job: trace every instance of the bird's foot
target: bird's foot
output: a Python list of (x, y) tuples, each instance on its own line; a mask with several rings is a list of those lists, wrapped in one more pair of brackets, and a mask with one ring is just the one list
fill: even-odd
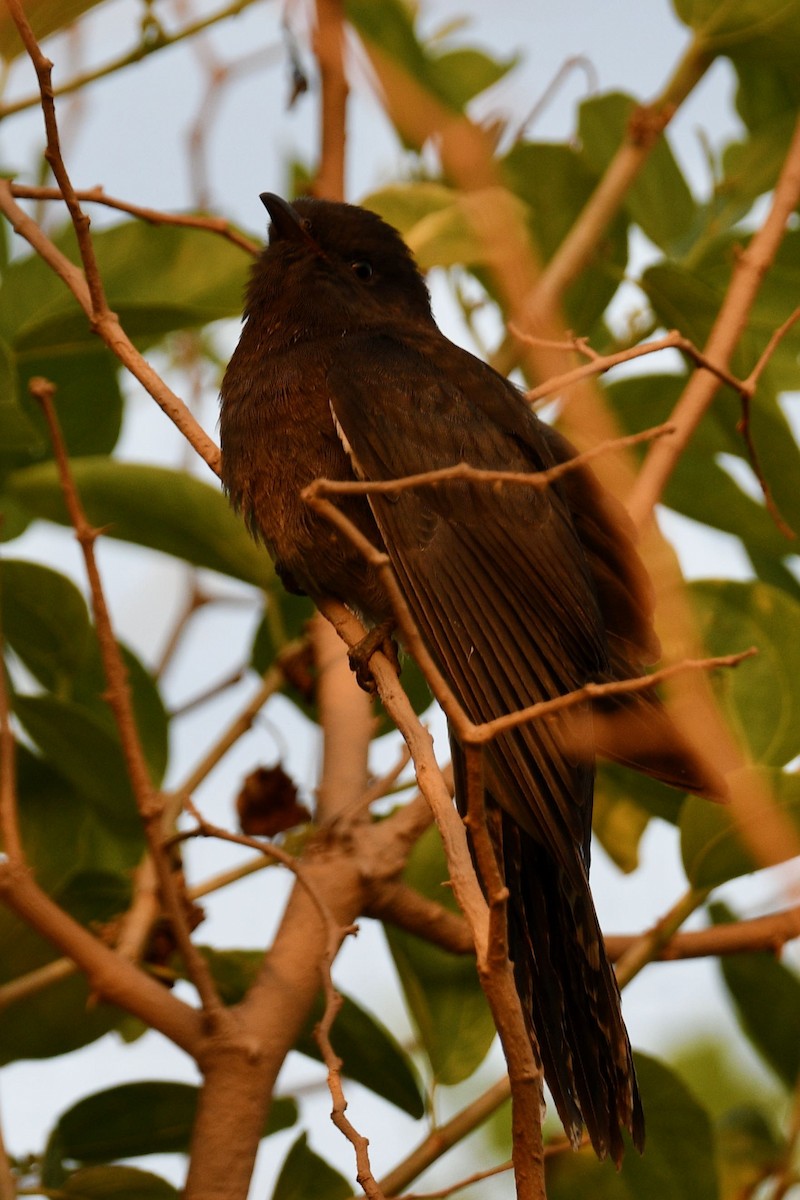
[(359, 686), (370, 695), (374, 695), (377, 689), (370, 665), (371, 656), (377, 651), (381, 651), (389, 660), (399, 676), (400, 666), (396, 644), (391, 636), (395, 628), (395, 622), (388, 618), (372, 629), (354, 646), (350, 650), (348, 656), (351, 667), (355, 674)]

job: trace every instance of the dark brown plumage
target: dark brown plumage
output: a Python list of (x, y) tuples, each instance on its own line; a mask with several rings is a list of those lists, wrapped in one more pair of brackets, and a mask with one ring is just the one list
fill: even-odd
[[(241, 339), (223, 380), (221, 419), (224, 486), (256, 537), (266, 544), (287, 587), (318, 597), (335, 596), (377, 623), (392, 615), (378, 578), (358, 554), (302, 502), (300, 493), (314, 478), (387, 480), (465, 461), (476, 467), (530, 472), (567, 460), (575, 453), (560, 435), (535, 417), (514, 385), (441, 335), (432, 317), (426, 286), (400, 236), (370, 211), (330, 202), (298, 199), (293, 206), (269, 194), (262, 197), (272, 219), (269, 244), (253, 270)], [(462, 482), (339, 502), (363, 533), (386, 551), (427, 646), (473, 721), (483, 721), (595, 681), (635, 675), (659, 653), (652, 627), (650, 586), (632, 544), (623, 513), (583, 466), (546, 491)], [(574, 1143), (585, 1125), (598, 1155), (622, 1159), (622, 1126), (640, 1149), (644, 1138), (643, 1116), (614, 974), (606, 958), (588, 882), (595, 749), (581, 755), (560, 727), (540, 720), (503, 735), (486, 749), (487, 802), (501, 811), (496, 847), (509, 889), (509, 940), (517, 985), (560, 1117)], [(648, 732), (649, 749), (611, 745), (599, 748), (685, 789), (712, 793), (722, 787), (696, 764), (656, 700), (643, 694), (608, 707)], [(461, 751), (453, 738), (457, 785), (463, 767)]]

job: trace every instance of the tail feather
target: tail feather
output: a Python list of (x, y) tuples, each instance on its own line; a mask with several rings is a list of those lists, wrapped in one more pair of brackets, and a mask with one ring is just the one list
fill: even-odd
[(624, 1150), (620, 1127), (628, 1128), (635, 1146), (641, 1151), (644, 1141), (644, 1121), (628, 1037), (622, 1017), (619, 989), (606, 955), (587, 881), (585, 890), (578, 892), (543, 848), (504, 813), (502, 823), (504, 872), (510, 895), (508, 908), (509, 942), (517, 986), (532, 1034), (539, 1046), (543, 1068), (558, 1114), (574, 1146), (580, 1141), (584, 1124), (597, 1154), (620, 1163)]

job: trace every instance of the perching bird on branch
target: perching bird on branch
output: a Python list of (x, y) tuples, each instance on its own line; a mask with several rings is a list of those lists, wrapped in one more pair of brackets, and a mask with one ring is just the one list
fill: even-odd
[[(301, 498), (303, 489), (316, 479), (385, 481), (465, 462), (476, 468), (536, 472), (574, 457), (573, 447), (534, 415), (515, 386), (441, 334), (432, 316), (427, 286), (401, 236), (372, 212), (343, 204), (305, 199), (289, 204), (273, 194), (261, 196), (271, 219), (269, 242), (251, 274), (242, 336), (223, 380), (221, 418), (224, 487), (254, 534), (266, 544), (288, 589), (340, 600), (379, 625), (393, 614), (375, 568)], [(336, 504), (375, 546), (385, 550), (424, 642), (471, 720), (480, 723), (595, 682), (636, 676), (659, 652), (651, 624), (650, 587), (618, 505), (602, 489), (589, 469), (581, 465), (546, 489), (462, 481), (379, 495), (339, 497)], [(486, 801), (497, 854), (508, 889), (508, 937), (518, 991), (560, 1118), (575, 1145), (585, 1124), (597, 1154), (621, 1161), (623, 1126), (641, 1150), (645, 1126), (616, 980), (605, 954), (588, 880), (595, 749), (682, 788), (712, 795), (724, 786), (701, 768), (650, 692), (608, 704), (593, 740), (591, 712), (572, 725), (536, 720), (501, 735), (484, 749)], [(599, 744), (622, 712), (628, 746)], [(463, 754), (452, 736), (456, 782), (463, 778)]]

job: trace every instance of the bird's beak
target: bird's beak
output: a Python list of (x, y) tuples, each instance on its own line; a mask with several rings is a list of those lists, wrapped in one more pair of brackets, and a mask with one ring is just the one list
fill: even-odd
[(271, 219), (272, 236), (292, 242), (309, 245), (318, 250), (317, 246), (308, 229), (307, 223), (303, 221), (292, 205), (284, 199), (273, 193), (265, 192), (260, 195), (261, 200), (268, 212)]

